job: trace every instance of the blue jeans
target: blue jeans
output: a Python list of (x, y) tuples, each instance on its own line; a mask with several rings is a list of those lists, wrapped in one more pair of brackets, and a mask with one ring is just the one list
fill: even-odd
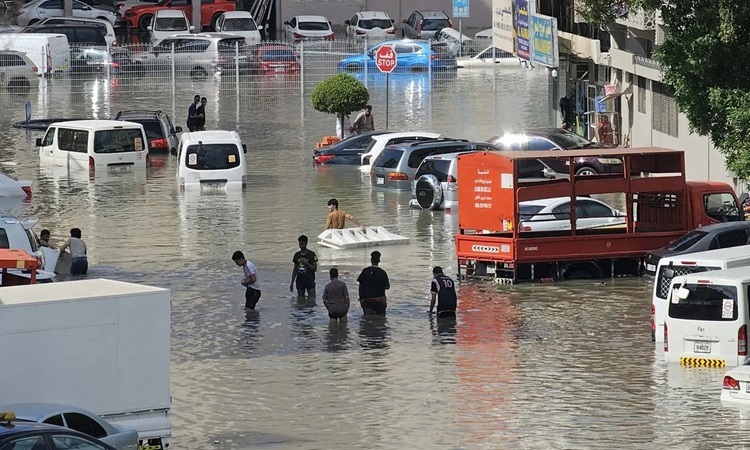
[(75, 257), (71, 258), (71, 266), (70, 271), (71, 275), (83, 275), (87, 274), (88, 266), (87, 256), (81, 257)]

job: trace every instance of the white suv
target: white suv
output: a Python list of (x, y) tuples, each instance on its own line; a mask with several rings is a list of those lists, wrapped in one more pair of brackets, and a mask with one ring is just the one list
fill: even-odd
[(457, 156), (473, 152), (469, 151), (428, 156), (421, 163), (414, 177), (409, 207), (433, 210), (449, 210), (458, 206), (457, 169)]
[(364, 170), (369, 170), (371, 165), (384, 148), (390, 145), (395, 145), (410, 141), (419, 141), (435, 139), (442, 137), (439, 133), (418, 131), (416, 132), (400, 132), (383, 134), (372, 137), (372, 141), (361, 157), (361, 163)]
[(373, 40), (391, 38), (395, 37), (395, 29), (393, 25), (394, 22), (385, 11), (362, 11), (355, 14), (351, 20), (346, 20), (346, 35), (348, 39), (364, 39)]

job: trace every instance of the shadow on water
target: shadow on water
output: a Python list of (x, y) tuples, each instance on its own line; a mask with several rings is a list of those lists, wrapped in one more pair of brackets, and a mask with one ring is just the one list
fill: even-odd
[(261, 324), (259, 311), (253, 310), (245, 309), (245, 320), (242, 324), (239, 338), (238, 347), (246, 349), (251, 352), (256, 349), (258, 343), (261, 337)]
[(308, 351), (315, 350), (317, 346), (316, 344), (318, 340), (316, 318), (317, 314), (315, 297), (307, 297), (295, 296), (291, 301), (292, 307), (290, 310), (290, 314), (292, 329), (295, 335), (296, 347), (302, 351)]

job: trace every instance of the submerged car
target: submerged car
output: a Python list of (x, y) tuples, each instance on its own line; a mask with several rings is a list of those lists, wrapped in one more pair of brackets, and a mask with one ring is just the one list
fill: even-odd
[(300, 72), (300, 64), (297, 56), (294, 47), (286, 44), (258, 44), (250, 47), (247, 52), (250, 54), (251, 65), (255, 73), (266, 74), (295, 74)]
[[(519, 202), (519, 231), (527, 232), (571, 230), (571, 201), (570, 197), (558, 197)], [(577, 197), (575, 202), (576, 220), (576, 229), (586, 229), (625, 226), (626, 215), (603, 202), (589, 197)]]
[(722, 403), (741, 405), (746, 405), (750, 406), (750, 358), (740, 366), (734, 368), (726, 372), (723, 381), (723, 388), (720, 397)]
[(328, 147), (315, 150), (313, 156), (314, 163), (323, 165), (342, 164), (360, 165), (361, 156), (369, 147), (374, 137), (386, 133), (386, 131), (376, 131), (368, 133), (355, 135), (335, 143)]
[(457, 66), (456, 59), (447, 49), (444, 43), (430, 43), (422, 41), (398, 40), (400, 41), (387, 41), (369, 48), (366, 54), (355, 55), (342, 60), (338, 66), (339, 72), (363, 72), (366, 65), (368, 71), (373, 73), (378, 71), (375, 59), (375, 53), (381, 46), (386, 45), (392, 46), (396, 54), (397, 65), (394, 72), (410, 72), (423, 73), (429, 70), (438, 71), (455, 70)]

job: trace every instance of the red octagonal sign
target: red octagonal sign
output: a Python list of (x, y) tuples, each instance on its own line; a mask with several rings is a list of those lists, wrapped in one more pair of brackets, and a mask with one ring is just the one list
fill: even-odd
[(378, 69), (383, 73), (390, 73), (396, 68), (397, 64), (397, 60), (395, 51), (393, 47), (389, 45), (382, 45), (376, 50), (375, 55), (375, 62)]

